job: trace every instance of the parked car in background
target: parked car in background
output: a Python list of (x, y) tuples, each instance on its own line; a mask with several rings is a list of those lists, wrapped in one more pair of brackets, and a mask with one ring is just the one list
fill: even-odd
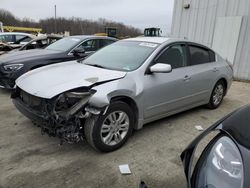
[(250, 172), (250, 142), (249, 138), (250, 126), (250, 106), (245, 106), (228, 115), (217, 122), (192, 141), (190, 145), (185, 149), (181, 155), (188, 184), (188, 188), (249, 188), (250, 186), (250, 178), (249, 180)]
[(28, 43), (31, 40), (37, 36), (25, 33), (9, 32), (2, 32), (4, 33), (0, 33), (0, 55), (4, 54), (15, 49), (17, 49)]
[(10, 44), (4, 43), (0, 43), (0, 55), (4, 54), (5, 53), (12, 53), (18, 51), (28, 50), (35, 49), (42, 49), (53, 43), (62, 38), (62, 36), (54, 35), (42, 35), (44, 36), (40, 36), (36, 37), (32, 40), (28, 42), (28, 43), (24, 45), (19, 47), (20, 48), (15, 48), (13, 49)]
[(14, 49), (8, 44), (0, 41), (0, 55), (2, 55), (9, 52), (10, 51)]
[(18, 51), (29, 50), (33, 49), (44, 48), (53, 43), (63, 38), (62, 36), (54, 35), (43, 35), (45, 36), (41, 36), (37, 37), (29, 42), (20, 48), (16, 50)]
[(37, 49), (25, 51), (18, 51), (13, 53), (7, 54), (0, 56), (0, 87), (12, 89), (14, 87), (16, 79), (23, 74), (31, 70), (47, 65), (67, 61), (80, 59), (84, 58), (99, 49), (116, 41), (117, 39), (108, 37), (88, 36), (81, 35), (83, 36), (74, 36), (66, 37), (51, 44), (44, 49)]
[(232, 70), (225, 60), (210, 49), (202, 45), (183, 40), (159, 37), (139, 37), (119, 41), (104, 48), (82, 61), (73, 61), (61, 64), (51, 65), (31, 71), (20, 77), (16, 82), (17, 87), (12, 96), (15, 106), (25, 115), (41, 126), (42, 130), (50, 135), (61, 137), (61, 142), (78, 142), (85, 137), (90, 145), (97, 150), (105, 152), (116, 150), (126, 142), (134, 129), (141, 129), (144, 124), (198, 106), (206, 104), (213, 109), (219, 106), (231, 85), (232, 79)]
[(9, 44), (13, 49), (16, 48), (21, 47), (21, 46), (26, 44), (30, 41), (36, 37), (36, 36), (31, 34), (18, 32), (2, 32), (4, 33), (0, 33), (0, 42)]

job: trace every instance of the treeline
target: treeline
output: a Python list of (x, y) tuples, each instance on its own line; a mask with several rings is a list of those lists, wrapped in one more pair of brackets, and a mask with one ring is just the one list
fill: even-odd
[(54, 18), (52, 18), (42, 19), (37, 22), (33, 20), (28, 18), (20, 19), (16, 17), (10, 12), (6, 10), (2, 9), (0, 9), (0, 21), (4, 24), (2, 25), (12, 26), (27, 27), (31, 27), (42, 28), (43, 32), (44, 33), (48, 33), (48, 34), (57, 32), (58, 33), (64, 33), (65, 31), (69, 31), (71, 36), (72, 35), (78, 35), (83, 34), (87, 35), (96, 33), (105, 32), (105, 27), (112, 27), (117, 28), (118, 34), (118, 36), (122, 36), (124, 37), (129, 36), (131, 37), (141, 35), (141, 31), (138, 29), (131, 26), (128, 26), (122, 23), (115, 22), (104, 19), (99, 19), (96, 21), (79, 18), (71, 17), (73, 18), (66, 18), (60, 17), (56, 19), (56, 23)]

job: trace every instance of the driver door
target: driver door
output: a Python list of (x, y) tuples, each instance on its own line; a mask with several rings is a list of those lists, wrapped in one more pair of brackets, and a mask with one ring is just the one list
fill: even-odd
[(153, 73), (145, 74), (144, 79), (144, 118), (149, 119), (154, 118), (160, 116), (164, 116), (172, 112), (177, 111), (186, 106), (188, 102), (186, 99), (189, 94), (188, 92), (189, 83), (190, 79), (187, 75), (187, 61), (186, 44), (179, 43), (181, 44), (175, 44), (167, 47), (157, 56), (152, 65), (157, 63), (161, 63), (170, 64), (172, 67), (172, 72), (168, 73)]

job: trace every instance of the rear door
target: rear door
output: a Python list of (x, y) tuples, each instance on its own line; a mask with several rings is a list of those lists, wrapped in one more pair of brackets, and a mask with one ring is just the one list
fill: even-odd
[(197, 104), (204, 103), (208, 102), (211, 93), (215, 83), (218, 78), (218, 76), (219, 72), (217, 67), (217, 63), (215, 59), (215, 53), (209, 49), (202, 46), (196, 44), (190, 43), (188, 46), (189, 61), (188, 66), (190, 67), (188, 73), (190, 77), (190, 87), (189, 89), (192, 94), (190, 99), (193, 104)]

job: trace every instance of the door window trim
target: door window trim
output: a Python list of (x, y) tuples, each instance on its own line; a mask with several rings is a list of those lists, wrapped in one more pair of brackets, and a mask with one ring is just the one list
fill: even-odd
[(160, 56), (167, 50), (171, 47), (175, 45), (183, 45), (185, 49), (186, 57), (186, 65), (184, 67), (174, 68), (176, 69), (183, 68), (188, 66), (190, 62), (188, 61), (190, 61), (189, 57), (188, 53), (189, 54), (187, 50), (188, 50), (188, 46), (187, 42), (181, 41), (177, 41), (179, 42), (173, 42), (169, 44), (168, 44), (164, 47), (157, 53), (153, 59), (149, 64), (146, 69), (144, 75), (149, 75), (150, 73), (149, 68), (150, 70), (150, 67), (156, 63), (157, 62), (155, 62), (158, 57), (159, 59), (159, 55)]
[[(199, 44), (192, 42), (187, 42), (186, 44), (187, 52), (188, 60), (189, 58), (187, 66), (197, 66), (209, 63), (212, 63), (217, 61), (217, 57), (215, 52), (211, 49), (201, 44)], [(199, 64), (193, 65), (191, 63), (192, 59), (191, 58), (190, 48), (188, 47), (193, 46), (194, 46), (194, 47), (203, 49), (208, 51), (209, 55), (209, 62)], [(212, 61), (211, 55), (211, 51), (213, 53), (215, 57), (214, 56), (214, 61)]]

